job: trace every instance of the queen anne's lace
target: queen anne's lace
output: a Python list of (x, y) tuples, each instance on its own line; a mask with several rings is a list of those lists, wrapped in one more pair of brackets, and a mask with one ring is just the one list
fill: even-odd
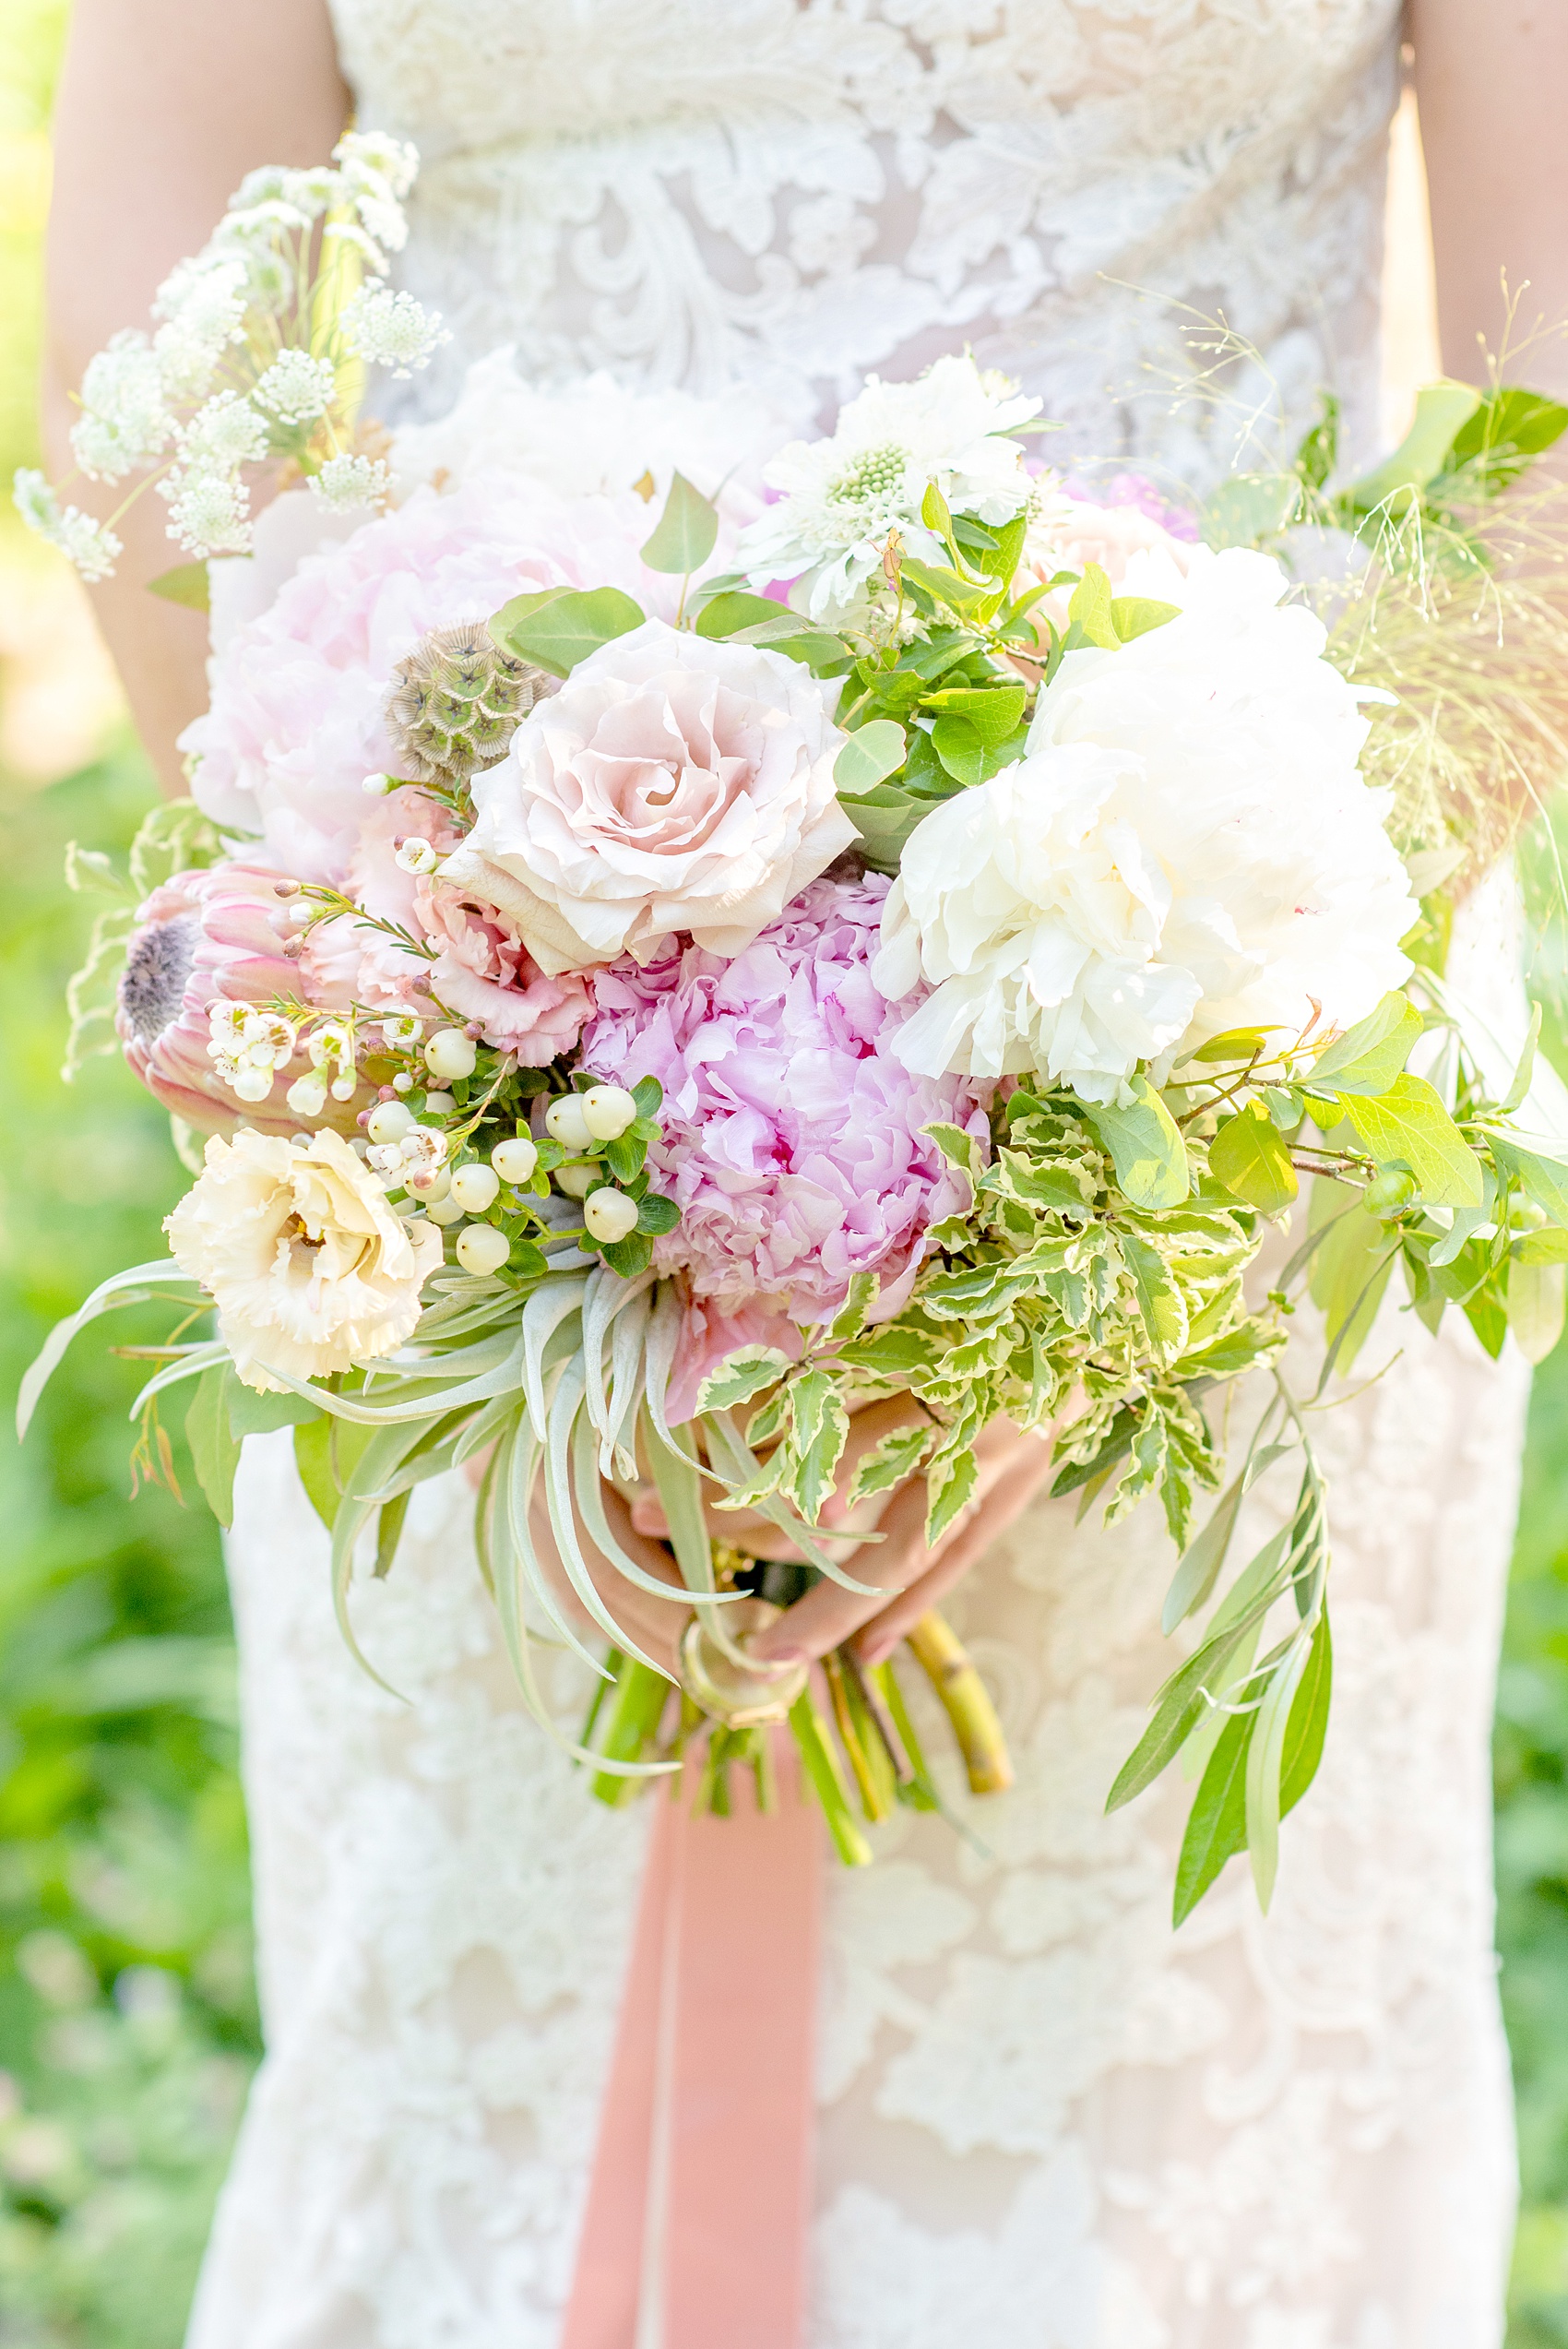
[[(1524, 1385), (1516, 1362), (1490, 1366), (1461, 1327), (1436, 1342), (1390, 1306), (1362, 1361), (1396, 1366), (1320, 1428), (1334, 1483), (1336, 1707), (1321, 1779), (1288, 1827), (1273, 1915), (1260, 1922), (1237, 1868), (1173, 1938), (1170, 1883), (1188, 1788), (1177, 1783), (1106, 1820), (1103, 1795), (1170, 1659), (1157, 1626), (1170, 1546), (1146, 1508), (1109, 1538), (1062, 1504), (1038, 1506), (968, 1584), (954, 1611), (1002, 1695), (1020, 1784), (970, 1812), (984, 1858), (936, 1822), (906, 1820), (876, 1871), (833, 1878), (826, 1961), (814, 2349), (1483, 2349), (1497, 2342), (1513, 2175), (1506, 2076), (1491, 1948), (1487, 1726)], [(740, 376), (812, 411), (873, 368), (894, 379), (968, 337), (1103, 449), (1103, 399), (1176, 350), (1169, 316), (1097, 273), (1224, 308), (1296, 399), (1328, 374), (1370, 399), (1380, 157), (1392, 82), (1395, 0), (336, 0), (361, 119), (418, 138), (425, 160), (400, 275), (457, 327), (452, 363), (517, 334), (525, 370), (710, 388)], [(332, 1626), (325, 1552), (280, 1436), (246, 1461), (233, 1550), (269, 2049), (200, 2295), (191, 2349), (554, 2349), (626, 1953), (647, 1814), (598, 1806), (522, 1711), (460, 1526), (469, 1496), (447, 1484), (418, 1489), (397, 1574), (359, 1594), (355, 1620), (402, 1706), (356, 1672)], [(1134, 407), (1127, 441), (1196, 473), (1229, 461), (1205, 411), (1170, 418)], [(1470, 972), (1501, 972), (1510, 949), (1493, 903), (1465, 915)]]

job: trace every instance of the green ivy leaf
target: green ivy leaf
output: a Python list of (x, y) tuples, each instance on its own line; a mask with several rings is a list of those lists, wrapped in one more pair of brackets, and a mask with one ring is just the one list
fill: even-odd
[(1179, 1206), (1191, 1193), (1191, 1173), (1182, 1137), (1163, 1100), (1146, 1076), (1139, 1073), (1130, 1080), (1134, 1098), (1129, 1105), (1085, 1103), (1083, 1112), (1112, 1157), (1119, 1186), (1131, 1204), (1150, 1210)]
[(643, 625), (646, 615), (633, 599), (612, 586), (588, 590), (548, 590), (516, 597), (490, 619), (490, 634), (506, 650), (563, 679), (580, 662), (604, 644)]
[(1402, 1164), (1415, 1177), (1420, 1196), (1426, 1204), (1467, 1208), (1479, 1206), (1483, 1195), (1480, 1163), (1448, 1114), (1433, 1087), (1424, 1079), (1405, 1072), (1375, 1099), (1348, 1093), (1336, 1096), (1363, 1148), (1378, 1165)]
[(649, 568), (667, 574), (690, 575), (707, 562), (716, 543), (719, 521), (717, 507), (676, 471), (661, 516), (649, 540), (641, 548), (642, 559)]
[(1210, 1171), (1230, 1192), (1267, 1215), (1278, 1214), (1296, 1198), (1300, 1187), (1296, 1172), (1277, 1128), (1261, 1104), (1251, 1104), (1219, 1127), (1207, 1152)]

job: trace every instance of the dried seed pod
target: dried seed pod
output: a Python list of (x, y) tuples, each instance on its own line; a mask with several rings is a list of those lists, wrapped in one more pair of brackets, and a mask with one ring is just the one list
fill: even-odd
[(398, 666), (386, 709), (386, 722), (398, 753), (398, 766), (409, 780), (457, 789), (466, 784), (474, 769), (494, 762), (505, 753), (519, 722), (539, 699), (557, 689), (558, 681), (499, 647), (481, 620), (430, 631)]

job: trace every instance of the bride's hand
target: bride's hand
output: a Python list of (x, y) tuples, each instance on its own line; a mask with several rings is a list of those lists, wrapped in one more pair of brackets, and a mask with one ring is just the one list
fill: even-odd
[(775, 1623), (752, 1637), (747, 1646), (759, 1662), (788, 1663), (820, 1657), (858, 1632), (857, 1651), (868, 1666), (885, 1662), (920, 1617), (949, 1591), (1017, 1517), (1041, 1486), (1052, 1464), (1050, 1437), (1023, 1433), (1002, 1418), (983, 1429), (974, 1445), (980, 1470), (976, 1497), (932, 1548), (923, 1539), (926, 1497), (923, 1478), (916, 1477), (899, 1488), (881, 1517), (884, 1542), (857, 1551), (856, 1574), (881, 1586), (877, 1595), (864, 1598), (826, 1579), (815, 1585)]
[[(666, 1601), (637, 1587), (600, 1554), (578, 1519), (578, 1542), (595, 1589), (613, 1620), (636, 1647), (675, 1678), (679, 1678), (678, 1649), (692, 1608), (676, 1599)], [(541, 1484), (533, 1502), (531, 1528), (538, 1556), (565, 1620), (592, 1646), (604, 1639), (603, 1628), (589, 1614), (569, 1579), (553, 1538)], [(629, 1506), (612, 1485), (603, 1482), (600, 1491), (612, 1532), (631, 1559), (678, 1594), (684, 1589), (667, 1545), (638, 1532)]]

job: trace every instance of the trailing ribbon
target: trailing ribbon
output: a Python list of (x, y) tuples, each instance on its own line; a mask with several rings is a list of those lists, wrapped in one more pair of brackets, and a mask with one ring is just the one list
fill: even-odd
[(740, 1796), (732, 1817), (691, 1818), (686, 1799), (659, 1792), (635, 1940), (561, 2349), (803, 2349), (813, 2115), (813, 2066), (822, 1893), (821, 1820), (802, 1792), (788, 1739), (774, 1732), (779, 1807), (766, 1816), (755, 1809), (747, 1771), (731, 1771)]

